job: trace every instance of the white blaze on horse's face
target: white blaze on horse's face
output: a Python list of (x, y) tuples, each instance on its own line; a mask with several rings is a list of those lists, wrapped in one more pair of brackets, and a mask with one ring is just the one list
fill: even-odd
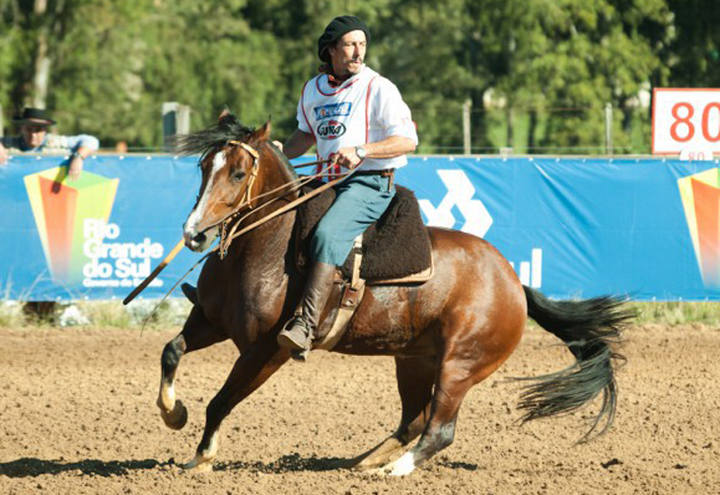
[(208, 212), (208, 207), (213, 190), (213, 186), (217, 179), (219, 172), (225, 167), (226, 161), (225, 151), (219, 150), (213, 158), (212, 167), (208, 176), (206, 185), (200, 198), (196, 206), (189, 216), (184, 225), (184, 237), (186, 246), (192, 250), (198, 252), (203, 251), (209, 247), (218, 234), (219, 230), (217, 226), (205, 230), (202, 225), (205, 223)]

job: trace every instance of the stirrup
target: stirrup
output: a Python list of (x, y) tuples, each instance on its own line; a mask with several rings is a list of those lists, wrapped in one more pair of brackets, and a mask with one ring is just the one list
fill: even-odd
[(311, 349), (312, 341), (312, 332), (301, 316), (295, 316), (287, 323), (277, 336), (277, 342), (281, 347), (289, 349), (294, 353), (306, 353)]
[(291, 352), (291, 358), (296, 361), (301, 362), (305, 362), (307, 361), (309, 356), (310, 350), (306, 350), (298, 351), (294, 350), (292, 351)]

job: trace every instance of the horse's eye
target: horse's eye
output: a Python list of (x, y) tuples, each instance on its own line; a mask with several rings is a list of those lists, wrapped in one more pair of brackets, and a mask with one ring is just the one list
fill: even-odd
[(231, 179), (234, 182), (238, 182), (242, 181), (245, 176), (245, 174), (244, 172), (240, 170), (241, 171), (237, 171), (232, 174)]

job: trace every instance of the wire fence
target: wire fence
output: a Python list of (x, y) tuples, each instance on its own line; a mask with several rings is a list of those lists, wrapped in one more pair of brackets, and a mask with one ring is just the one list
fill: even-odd
[[(627, 106), (619, 109), (608, 106), (536, 108), (519, 106), (512, 107), (472, 108), (460, 101), (453, 100), (434, 105), (424, 104), (411, 106), (420, 142), (417, 150), (418, 154), (541, 155), (547, 154), (598, 155), (647, 155), (651, 153), (651, 115), (648, 105)], [(200, 124), (196, 114), (192, 120), (190, 107), (173, 102), (162, 104), (162, 136), (154, 135), (162, 142), (157, 145), (141, 145), (101, 138), (102, 150), (106, 152), (129, 153), (173, 152), (168, 136), (190, 132), (191, 120), (197, 128)], [(274, 137), (281, 141), (295, 129), (294, 119), (289, 118), (275, 125)]]

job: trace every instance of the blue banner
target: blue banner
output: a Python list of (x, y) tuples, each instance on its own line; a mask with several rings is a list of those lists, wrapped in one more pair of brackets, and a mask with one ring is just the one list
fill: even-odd
[[(627, 295), (636, 300), (720, 300), (720, 181), (717, 162), (686, 162), (658, 159), (411, 157), (409, 165), (398, 172), (397, 182), (415, 190), (426, 224), (462, 230), (484, 238), (497, 247), (513, 266), (523, 283), (556, 298), (581, 298), (604, 294)], [(4, 299), (59, 300), (123, 298), (162, 260), (182, 236), (182, 224), (192, 208), (201, 179), (196, 159), (164, 155), (132, 156), (101, 155), (86, 160), (83, 173), (77, 181), (66, 180), (63, 158), (47, 156), (14, 156), (6, 166), (0, 166), (0, 236), (0, 293)], [(184, 249), (142, 295), (159, 298), (202, 256)], [(188, 279), (193, 283), (199, 269)]]

